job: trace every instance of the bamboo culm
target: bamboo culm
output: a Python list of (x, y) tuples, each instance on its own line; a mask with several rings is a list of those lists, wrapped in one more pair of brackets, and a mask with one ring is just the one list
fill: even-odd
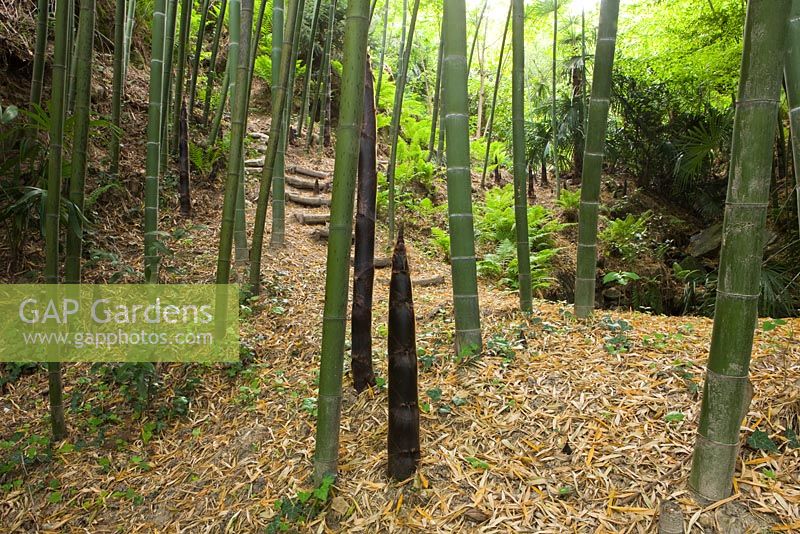
[(193, 115), (195, 105), (197, 82), (200, 65), (200, 57), (202, 53), (209, 10), (209, 0), (204, 0), (201, 9), (201, 16), (195, 46), (195, 52), (192, 58), (192, 63), (191, 76), (189, 90), (189, 115)]
[(478, 296), (471, 189), (469, 128), (466, 59), (466, 16), (464, 0), (444, 0), (444, 11), (445, 28), (443, 82), (447, 90), (444, 102), (447, 143), (447, 188), (450, 241), (450, 254), (455, 320), (455, 349), (457, 357), (465, 357), (480, 351), (482, 345)]
[[(277, 120), (281, 115), (286, 102), (286, 86), (289, 76), (289, 60), (291, 53), (290, 46), (281, 50), (279, 83), (274, 92), (273, 113), (265, 159), (259, 186), (259, 192), (253, 234), (252, 246), (250, 256), (250, 272), (249, 285), (251, 292), (257, 295), (260, 291), (260, 270), (266, 221), (267, 208), (272, 184), (275, 162), (279, 146), (280, 138), (281, 121)], [(298, 15), (297, 0), (288, 0), (286, 28), (294, 28), (294, 20)]]
[(41, 105), (41, 100), (45, 62), (45, 55), (47, 46), (48, 32), (49, 0), (38, 0), (37, 7), (36, 41), (35, 46), (33, 72), (31, 85), (30, 102), (37, 105)]
[(160, 140), (161, 144), (160, 155), (160, 173), (165, 174), (167, 169), (169, 150), (169, 129), (170, 105), (172, 94), (172, 63), (174, 55), (174, 44), (177, 19), (177, 0), (167, 0), (166, 31), (164, 40), (163, 61), (163, 75), (161, 121), (161, 136)]
[(442, 44), (444, 36), (444, 21), (442, 20), (441, 24), (438, 56), (437, 63), (437, 68), (431, 122), (431, 128), (428, 146), (428, 161), (432, 161), (434, 154), (434, 145), (436, 140), (437, 124), (441, 99), (441, 95), (440, 91), (441, 87), (443, 50)]
[(233, 68), (232, 63), (228, 60), (220, 88), (220, 101), (214, 116), (210, 130), (206, 142), (206, 147), (212, 147), (216, 142), (220, 127), (223, 114), (230, 90), (231, 86), (231, 69)]
[(486, 147), (481, 180), (481, 187), (486, 188), (486, 177), (488, 170), (489, 160), (492, 138), (495, 112), (502, 72), (503, 61), (505, 52), (505, 45), (508, 31), (512, 16), (512, 5), (510, 3), (503, 35), (497, 69), (491, 108), (489, 118), (487, 122), (486, 139)]
[[(273, 0), (272, 66), (272, 79), (273, 111), (271, 121), (279, 123), (278, 144), (272, 177), (272, 227), (270, 237), (270, 248), (281, 248), (285, 242), (285, 143), (286, 137), (284, 115), (284, 109), (291, 107), (291, 91), (290, 82), (292, 78), (291, 50), (289, 57), (288, 76), (286, 80), (281, 80), (282, 68), (282, 52), (285, 46), (290, 50), (292, 42), (290, 36), (287, 44), (286, 35), (291, 35), (290, 28), (284, 24), (284, 0)], [(281, 81), (283, 81), (284, 102), (278, 113), (275, 100)], [(298, 15), (301, 15), (300, 6), (301, 0), (297, 0)]]
[(765, 229), (771, 181), (774, 139), (780, 102), (780, 92), (787, 40), (787, 28), (793, 6), (791, 0), (750, 0), (747, 7), (740, 78), (731, 144), (728, 186), (725, 207), (715, 312), (700, 417), (688, 483), (701, 504), (724, 499), (731, 494), (734, 471), (737, 463), (741, 424), (748, 411), (753, 389), (748, 377), (758, 308)]
[(530, 252), (528, 230), (527, 207), (526, 140), (524, 125), (525, 77), (524, 30), (525, 15), (524, 8), (524, 0), (512, 0), (513, 21), (512, 26), (513, 67), (512, 74), (512, 108), (514, 191), (514, 202), (520, 307), (521, 311), (532, 312)]
[[(412, 10), (410, 25), (408, 29), (407, 42), (401, 46), (402, 55), (400, 59), (399, 74), (397, 80), (390, 132), (391, 139), (390, 156), (387, 172), (388, 192), (388, 233), (390, 243), (394, 241), (395, 231), (395, 178), (397, 158), (397, 151), (400, 129), (400, 122), (402, 114), (404, 90), (407, 78), (407, 68), (409, 63), (420, 0), (415, 0)], [(403, 28), (405, 33), (405, 23)]]
[(177, 151), (179, 139), (179, 126), (181, 110), (184, 104), (185, 69), (186, 65), (186, 51), (188, 47), (189, 29), (191, 21), (192, 0), (182, 0), (181, 5), (181, 19), (179, 31), (179, 36), (177, 66), (175, 84), (175, 92), (174, 105), (172, 146), (173, 150)]
[(552, 54), (552, 78), (551, 101), (552, 143), (551, 151), (553, 157), (555, 184), (556, 182), (555, 199), (560, 198), (561, 186), (561, 180), (559, 172), (558, 151), (558, 130), (556, 108), (557, 96), (556, 92), (557, 88), (557, 48), (558, 26), (558, 0), (553, 0), (553, 31)]
[(364, 79), (369, 21), (369, 0), (349, 0), (344, 37), (341, 99), (335, 149), (336, 153), (332, 195), (330, 234), (328, 242), (325, 297), (319, 382), (318, 409), (313, 477), (318, 483), (327, 475), (335, 475), (337, 471), (342, 394), (342, 374), (345, 342), (347, 298), (353, 216), (353, 205), (363, 111)]
[[(68, 34), (71, 30), (69, 2), (58, 2), (55, 15), (54, 54), (52, 67), (50, 139), (48, 167), (47, 195), (45, 202), (45, 283), (50, 284), (57, 284), (59, 280), (59, 233), (63, 143), (65, 114), (66, 70), (68, 43)], [(49, 400), (52, 432), (54, 442), (65, 438), (67, 431), (63, 403), (63, 389), (60, 362), (48, 362)]]
[(797, 209), (798, 229), (800, 236), (800, 3), (793, 0), (787, 39), (788, 43), (784, 74), (789, 111), (792, 150), (794, 163), (793, 168), (795, 180), (795, 197)]
[(320, 12), (322, 3), (322, 0), (315, 0), (315, 4), (314, 9), (309, 37), (308, 58), (300, 111), (297, 124), (297, 135), (301, 139), (305, 124), (305, 120), (307, 115), (312, 76), (312, 71), (315, 47), (315, 37), (318, 25)]
[(353, 282), (353, 299), (351, 315), (351, 365), (354, 387), (358, 393), (376, 384), (372, 361), (372, 310), (374, 277), (375, 267), (374, 263), (377, 183), (377, 140), (374, 83), (369, 57), (366, 62), (363, 119), (360, 142), (355, 227), (354, 275)]
[(416, 471), (420, 458), (420, 439), (418, 393), (418, 373), (415, 331), (415, 318), (412, 293), (412, 286), (403, 234), (403, 230), (401, 226), (393, 255), (389, 299), (388, 338), (388, 435), (387, 443), (389, 476), (397, 480), (403, 480), (411, 476)]
[(121, 143), (121, 117), (122, 97), (124, 89), (124, 85), (125, 35), (124, 31), (125, 1), (116, 2), (115, 17), (114, 42), (113, 71), (112, 108), (112, 123), (115, 128), (111, 135), (109, 151), (110, 155), (110, 173), (114, 175), (118, 174)]
[(614, 59), (619, 8), (619, 0), (604, 0), (601, 4), (600, 18), (595, 56), (595, 64), (589, 109), (588, 126), (585, 143), (582, 172), (581, 199), (579, 210), (577, 263), (575, 295), (575, 313), (578, 318), (585, 318), (592, 314), (594, 309), (597, 262), (597, 234), (602, 168), (605, 146), (611, 89), (612, 72)]
[(146, 164), (144, 234), (144, 262), (145, 282), (156, 283), (158, 279), (159, 260), (157, 245), (158, 234), (159, 188), (161, 133), (163, 69), (163, 50), (166, 27), (165, 0), (155, 0), (153, 13), (152, 36), (152, 46), (150, 66), (151, 71), (149, 93)]
[[(217, 72), (217, 62), (219, 47), (220, 37), (227, 6), (227, 0), (221, 0), (221, 2), (215, 25), (211, 54), (209, 62), (209, 69), (207, 77), (207, 81), (203, 111), (202, 123), (207, 125), (210, 114), (211, 102), (211, 96)], [(229, 72), (226, 65), (225, 73)]]
[[(87, 165), (87, 154), (90, 118), (92, 65), (93, 55), (95, 16), (95, 0), (81, 0), (76, 51), (77, 60), (75, 78), (76, 92), (73, 141), (69, 190), (69, 199), (81, 213), (84, 207), (84, 194)], [(69, 284), (80, 284), (83, 231), (82, 218), (76, 210), (69, 210), (69, 230), (67, 234), (66, 249), (65, 281)]]
[(381, 48), (378, 71), (378, 78), (376, 90), (376, 103), (379, 107), (380, 101), (380, 97), (382, 86), (382, 82), (384, 67), (388, 24), (389, 4), (390, 0), (385, 0), (384, 5), (383, 22), (383, 26)]

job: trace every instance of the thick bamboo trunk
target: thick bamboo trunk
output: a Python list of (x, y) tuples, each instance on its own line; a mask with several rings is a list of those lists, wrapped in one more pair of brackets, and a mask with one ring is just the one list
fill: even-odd
[[(90, 101), (95, 21), (95, 0), (81, 0), (79, 29), (76, 41), (76, 71), (75, 76), (76, 92), (73, 141), (69, 190), (69, 196), (72, 203), (82, 212), (84, 205), (84, 195), (87, 166), (87, 152), (89, 141)], [(69, 230), (67, 234), (66, 249), (65, 281), (69, 284), (80, 284), (83, 229), (83, 220), (77, 212), (71, 210), (69, 214)]]
[(165, 0), (156, 0), (154, 4), (152, 31), (152, 46), (150, 66), (150, 77), (147, 138), (145, 194), (144, 235), (144, 262), (145, 282), (156, 283), (158, 279), (159, 259), (157, 244), (160, 160), (163, 75), (163, 49), (166, 24), (165, 7)]
[[(294, 22), (291, 29), (287, 23), (284, 29), (284, 0), (273, 0), (272, 33), (272, 64), (278, 68), (272, 68), (272, 82), (273, 108), (276, 108), (276, 98), (278, 91), (278, 85), (282, 82), (284, 86), (284, 104), (280, 111), (273, 109), (271, 121), (279, 125), (279, 138), (272, 179), (272, 225), (270, 237), (270, 248), (277, 248), (284, 247), (285, 241), (285, 158), (286, 135), (284, 118), (286, 109), (290, 108), (292, 96), (290, 82), (292, 78), (291, 49), (291, 31), (294, 27)], [(289, 52), (287, 59), (290, 63), (287, 80), (281, 80), (282, 52), (285, 47)], [(298, 0), (298, 14), (300, 8)]]
[(181, 110), (184, 104), (183, 98), (185, 82), (186, 52), (188, 46), (189, 28), (191, 22), (192, 0), (182, 0), (181, 5), (181, 15), (178, 39), (177, 66), (175, 82), (175, 98), (173, 120), (173, 129), (172, 146), (173, 150), (177, 150), (179, 141), (179, 126)]
[(595, 56), (595, 64), (589, 109), (588, 128), (582, 164), (581, 195), (579, 214), (578, 245), (575, 296), (575, 315), (583, 319), (593, 313), (595, 301), (596, 269), (597, 257), (597, 232), (602, 170), (608, 119), (619, 7), (619, 0), (604, 0), (601, 4), (600, 19)]
[(449, 225), (451, 240), (450, 252), (455, 319), (455, 349), (458, 356), (473, 354), (481, 350), (480, 314), (477, 291), (477, 282), (471, 188), (468, 103), (466, 61), (466, 17), (464, 0), (444, 0), (444, 18), (446, 22), (444, 62), (444, 85), (447, 91), (444, 100), (447, 147), (447, 181)]
[(749, 366), (757, 317), (764, 241), (763, 237), (767, 214), (773, 143), (780, 100), (781, 74), (784, 64), (789, 16), (792, 9), (792, 0), (750, 0), (746, 17), (740, 79), (732, 139), (729, 178), (724, 220), (718, 285), (713, 329), (697, 438), (694, 450), (689, 485), (701, 501), (718, 501), (731, 495), (733, 477), (737, 461), (741, 422), (749, 407)]
[(235, 261), (240, 273), (244, 273), (249, 256), (247, 241), (245, 179), (243, 163), (245, 153), (244, 144), (244, 138), (247, 134), (247, 120), (249, 108), (251, 82), (250, 55), (254, 4), (254, 0), (241, 0), (241, 12), (239, 34), (239, 48), (237, 62), (238, 67), (236, 109), (241, 115), (242, 123), (239, 130), (242, 137), (242, 144), (239, 161), (236, 167), (238, 173), (234, 231)]
[(318, 411), (314, 460), (314, 481), (320, 481), (327, 475), (337, 473), (342, 392), (342, 375), (345, 341), (349, 264), (353, 218), (353, 204), (363, 110), (364, 78), (369, 20), (369, 0), (348, 0), (343, 53), (344, 57), (341, 99), (337, 135), (331, 214), (331, 233), (328, 246), (318, 402)]
[(515, 217), (520, 307), (522, 311), (531, 312), (532, 306), (530, 259), (530, 249), (528, 232), (526, 178), (526, 139), (524, 126), (525, 76), (524, 31), (524, 0), (512, 0), (513, 14), (512, 34), (513, 56), (512, 87), (512, 111), (513, 145)]
[[(250, 258), (250, 289), (256, 295), (260, 290), (260, 273), (267, 209), (279, 145), (282, 122), (278, 119), (282, 114), (286, 99), (286, 86), (289, 76), (290, 63), (289, 59), (291, 52), (290, 47), (285, 47), (281, 50), (279, 83), (276, 88), (272, 112), (273, 114), (263, 170), (259, 186), (259, 194), (253, 233), (253, 240)], [(294, 28), (294, 22), (297, 15), (297, 0), (288, 0), (286, 28)]]
[(420, 458), (420, 434), (419, 423), (417, 357), (415, 334), (415, 319), (410, 272), (401, 226), (393, 256), (389, 301), (388, 339), (388, 471), (390, 476), (397, 480), (403, 480), (411, 476), (416, 471)]
[(351, 340), (351, 364), (354, 386), (359, 393), (366, 388), (376, 385), (372, 362), (372, 309), (373, 295), (377, 181), (376, 120), (373, 77), (368, 56), (366, 63), (364, 95), (364, 111), (359, 150), (357, 198), (356, 206), (354, 268)]
[(164, 40), (163, 57), (163, 73), (161, 119), (160, 154), (160, 170), (161, 174), (166, 173), (168, 163), (169, 149), (169, 129), (170, 105), (172, 94), (172, 63), (174, 56), (174, 46), (177, 17), (177, 0), (167, 0), (166, 23), (166, 31)]

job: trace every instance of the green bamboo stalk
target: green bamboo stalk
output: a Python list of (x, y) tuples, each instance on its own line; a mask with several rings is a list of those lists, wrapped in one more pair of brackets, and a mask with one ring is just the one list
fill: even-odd
[(127, 70), (129, 65), (130, 55), (130, 50), (132, 42), (132, 36), (135, 23), (136, 0), (128, 0), (126, 4), (126, 19), (124, 31), (124, 43), (123, 48), (124, 52), (123, 67), (123, 80), (127, 80)]
[(191, 20), (192, 0), (182, 0), (181, 5), (181, 14), (179, 34), (177, 66), (175, 82), (175, 93), (174, 104), (172, 141), (171, 145), (173, 152), (177, 152), (179, 137), (179, 130), (178, 125), (180, 121), (181, 108), (184, 104), (183, 98), (185, 82), (186, 50), (188, 46), (189, 30)]
[(381, 48), (378, 72), (378, 79), (376, 89), (376, 104), (379, 104), (381, 91), (384, 66), (388, 24), (389, 4), (390, 0), (385, 0), (384, 4), (383, 25)]
[[(273, 107), (276, 106), (276, 95), (278, 91), (278, 85), (284, 82), (284, 103), (279, 112), (273, 111), (271, 120), (279, 122), (279, 140), (272, 178), (272, 229), (270, 239), (270, 247), (277, 248), (283, 247), (285, 240), (285, 127), (283, 109), (290, 107), (291, 97), (291, 83), (293, 66), (289, 63), (287, 80), (282, 80), (282, 52), (284, 47), (291, 47), (292, 41), (286, 42), (285, 37), (289, 30), (288, 26), (284, 29), (284, 0), (273, 0), (272, 71), (272, 81)], [(298, 0), (297, 11), (301, 14)], [(287, 60), (290, 61), (291, 51)]]
[(242, 141), (238, 169), (239, 176), (238, 180), (234, 235), (235, 249), (235, 260), (242, 273), (249, 257), (249, 250), (247, 244), (246, 215), (246, 200), (244, 162), (245, 151), (244, 146), (244, 138), (247, 134), (247, 121), (249, 109), (252, 76), (251, 61), (254, 1), (250, 0), (241, 0), (241, 24), (239, 54), (239, 68), (244, 70), (244, 82), (238, 82), (246, 84), (243, 90), (239, 93), (245, 95), (243, 101), (239, 100), (236, 106), (241, 106), (243, 115), (241, 129)]
[(445, 40), (443, 76), (446, 90), (444, 101), (447, 144), (447, 179), (449, 226), (451, 241), (450, 254), (455, 320), (455, 350), (458, 358), (479, 352), (482, 346), (478, 296), (471, 189), (469, 129), (466, 59), (466, 13), (464, 0), (444, 0)]
[(787, 55), (784, 70), (784, 76), (786, 83), (786, 91), (789, 108), (790, 125), (793, 159), (793, 168), (795, 179), (795, 195), (797, 206), (798, 228), (800, 232), (800, 2), (792, 1), (792, 12), (789, 20)]
[[(260, 293), (260, 271), (267, 210), (269, 198), (280, 140), (280, 130), (283, 122), (276, 119), (281, 116), (287, 99), (286, 86), (289, 77), (291, 46), (282, 46), (281, 57), (277, 63), (280, 67), (279, 84), (274, 88), (273, 119), (271, 123), (269, 139), (265, 155), (265, 160), (260, 181), (259, 193), (253, 235), (253, 240), (250, 258), (250, 289), (255, 294)], [(286, 23), (286, 29), (294, 28), (294, 23), (298, 15), (297, 0), (288, 0)], [(291, 43), (290, 35), (287, 42)]]
[(303, 130), (308, 109), (309, 101), (309, 96), (311, 85), (312, 73), (315, 45), (315, 37), (317, 29), (322, 2), (322, 0), (316, 0), (313, 14), (309, 40), (308, 57), (308, 61), (300, 111), (297, 126), (297, 132), (298, 138), (302, 137)]
[(144, 264), (145, 282), (150, 283), (157, 283), (160, 258), (157, 250), (158, 228), (160, 156), (161, 142), (161, 119), (163, 75), (164, 39), (166, 28), (165, 0), (155, 0), (153, 10), (152, 35), (147, 136), (145, 193), (144, 236)]
[[(262, 31), (267, 4), (267, 0), (261, 0), (259, 11), (257, 16), (255, 28), (251, 42), (249, 53), (248, 89), (247, 93), (248, 97), (246, 109), (249, 109), (250, 100), (252, 89), (252, 81), (254, 74), (254, 68), (259, 48), (259, 43)], [(246, 118), (245, 126), (247, 123), (247, 116)]]
[(66, 65), (67, 69), (66, 77), (67, 81), (66, 92), (66, 112), (67, 116), (71, 115), (73, 107), (74, 93), (74, 80), (76, 64), (75, 43), (75, 35), (77, 32), (75, 21), (75, 0), (67, 0), (69, 7), (69, 13), (68, 17), (69, 21), (68, 43), (67, 54), (67, 61)]
[(502, 73), (503, 62), (505, 54), (505, 47), (507, 35), (512, 15), (512, 3), (510, 3), (502, 40), (501, 45), (500, 54), (498, 58), (498, 64), (496, 73), (496, 77), (491, 108), (486, 131), (486, 147), (480, 187), (486, 188), (486, 178), (489, 161), (493, 130), (495, 111)]
[[(227, 0), (221, 0), (220, 8), (215, 25), (215, 30), (212, 43), (212, 52), (211, 52), (204, 105), (203, 118), (202, 123), (207, 125), (210, 114), (211, 96), (216, 75), (216, 66), (221, 32), (225, 15), (227, 4)], [(226, 67), (226, 73), (228, 72)]]
[(336, 14), (336, 0), (334, 0), (331, 7), (329, 31), (326, 44), (327, 52), (326, 68), (323, 74), (324, 80), (322, 103), (322, 109), (320, 125), (320, 131), (322, 135), (323, 142), (318, 147), (321, 154), (322, 148), (330, 146), (331, 142), (331, 108), (332, 94), (331, 90), (332, 76), (331, 70), (332, 60), (331, 56), (332, 52), (332, 44)]
[(124, 56), (125, 36), (124, 29), (125, 1), (116, 2), (114, 41), (112, 102), (112, 123), (115, 128), (111, 135), (111, 141), (109, 149), (110, 155), (110, 173), (116, 175), (119, 170), (119, 165), (121, 137), (121, 112), (124, 81)]
[(49, 0), (38, 0), (37, 9), (36, 42), (35, 46), (33, 72), (31, 85), (30, 102), (37, 105), (41, 104), (41, 99), (45, 61), (45, 55), (47, 46), (48, 30)]
[(476, 27), (471, 46), (470, 51), (469, 57), (467, 65), (467, 72), (470, 74), (473, 57), (479, 34), (482, 22), (484, 18), (485, 13), (488, 4), (488, 0), (484, 0), (484, 2), (477, 22)]
[(526, 142), (524, 124), (525, 77), (524, 30), (525, 15), (524, 8), (524, 0), (512, 0), (513, 12), (512, 42), (513, 52), (512, 89), (512, 120), (514, 179), (515, 217), (520, 305), (521, 310), (527, 312), (532, 311), (530, 252), (528, 232), (527, 205)]
[(167, 169), (169, 151), (169, 132), (170, 106), (172, 95), (172, 64), (174, 57), (174, 44), (177, 19), (177, 0), (167, 0), (166, 23), (166, 30), (164, 42), (162, 102), (161, 131), (160, 172), (165, 175)]
[(212, 147), (216, 142), (221, 122), (231, 85), (231, 70), (233, 67), (232, 63), (228, 60), (220, 89), (220, 101), (214, 116), (210, 130), (206, 142), (206, 147)]
[[(397, 149), (400, 131), (400, 122), (402, 114), (404, 92), (407, 78), (407, 69), (413, 44), (413, 38), (420, 0), (415, 0), (412, 10), (411, 19), (407, 37), (408, 41), (405, 45), (401, 45), (402, 55), (400, 59), (399, 71), (397, 79), (390, 131), (390, 157), (387, 170), (388, 194), (388, 232), (389, 246), (395, 241), (395, 178), (397, 158)], [(405, 32), (405, 14), (403, 31)]]
[(195, 106), (197, 82), (200, 65), (200, 57), (202, 53), (209, 9), (209, 0), (203, 0), (201, 8), (201, 16), (195, 46), (195, 52), (192, 59), (192, 71), (189, 88), (189, 117), (192, 117)]
[[(298, 55), (300, 34), (302, 30), (302, 25), (304, 18), (305, 0), (299, 0), (298, 11), (300, 15), (296, 21), (293, 35), (292, 50), (290, 74), (287, 87), (288, 95), (289, 96), (286, 108), (284, 112), (285, 116), (286, 125), (284, 130), (286, 138), (284, 142), (284, 154), (288, 142), (289, 130), (291, 123), (291, 117), (293, 106), (294, 89), (295, 85), (297, 57)], [(309, 77), (309, 70), (307, 65), (306, 72), (306, 77)]]
[[(321, 84), (318, 87), (318, 93), (320, 92), (329, 94), (329, 88), (331, 61), (331, 52), (337, 0), (332, 0), (329, 7), (328, 22), (328, 26), (323, 54), (323, 59), (321, 68), (322, 78)], [(324, 123), (325, 95), (316, 97), (310, 119), (307, 140), (307, 152), (313, 140), (313, 133), (315, 121), (318, 109), (322, 106), (320, 125), (322, 131)], [(323, 144), (320, 143), (320, 150)]]
[(689, 486), (701, 502), (722, 500), (730, 495), (738, 453), (741, 420), (747, 415), (752, 390), (748, 377), (760, 291), (760, 278), (771, 176), (774, 137), (780, 100), (781, 72), (784, 66), (787, 29), (792, 0), (749, 0), (745, 25), (741, 71), (732, 139), (715, 314), (697, 439), (695, 443)]
[(588, 317), (593, 313), (595, 300), (597, 249), (597, 231), (602, 169), (605, 147), (618, 19), (619, 7), (619, 0), (603, 0), (601, 4), (592, 88), (589, 106), (588, 128), (585, 142), (582, 173), (581, 200), (579, 211), (579, 226), (575, 297), (575, 315), (580, 318)]
[(554, 174), (556, 186), (555, 195), (556, 199), (560, 198), (561, 186), (561, 182), (558, 165), (558, 134), (556, 110), (556, 106), (557, 98), (556, 94), (557, 84), (557, 45), (558, 23), (558, 0), (553, 0), (553, 33), (552, 56), (552, 86), (551, 105), (552, 133), (553, 137), (552, 144), (552, 149), (554, 165)]
[(442, 73), (443, 57), (443, 47), (442, 45), (444, 37), (444, 22), (443, 19), (440, 28), (439, 50), (438, 53), (436, 79), (434, 92), (433, 107), (431, 118), (431, 129), (429, 139), (427, 160), (432, 161), (434, 154), (434, 146), (436, 138), (437, 126), (437, 122), (440, 111), (440, 94)]
[[(76, 208), (82, 212), (84, 207), (84, 194), (87, 165), (87, 154), (91, 98), (91, 85), (95, 19), (95, 0), (81, 0), (79, 28), (76, 43), (76, 95), (74, 121), (74, 135), (69, 188), (69, 198)], [(69, 284), (79, 284), (81, 279), (82, 227), (82, 217), (72, 209), (69, 213), (69, 230), (67, 234), (66, 247), (65, 281)]]
[(327, 475), (337, 473), (342, 391), (342, 370), (343, 366), (351, 240), (353, 221), (354, 190), (358, 159), (363, 108), (364, 83), (367, 40), (369, 28), (369, 0), (350, 0), (348, 3), (343, 52), (343, 72), (340, 109), (335, 149), (336, 153), (333, 184), (329, 243), (327, 257), (326, 284), (320, 368), (316, 441), (314, 460), (314, 480), (319, 481)]
[[(66, 84), (66, 69), (68, 45), (68, 34), (71, 30), (69, 19), (69, 2), (57, 2), (56, 8), (55, 43), (52, 69), (50, 139), (48, 169), (47, 196), (45, 203), (45, 283), (56, 285), (59, 281), (59, 234), (63, 139), (64, 135)], [(51, 361), (48, 365), (49, 395), (51, 423), (54, 442), (63, 439), (67, 433), (63, 403), (63, 389), (61, 373), (61, 363)]]

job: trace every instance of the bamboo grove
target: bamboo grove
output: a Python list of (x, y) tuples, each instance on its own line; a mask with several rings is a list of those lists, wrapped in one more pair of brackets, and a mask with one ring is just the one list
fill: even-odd
[[(189, 139), (202, 137), (205, 150), (224, 147), (215, 283), (239, 282), (245, 299), (264, 293), (264, 277), (278, 268), (269, 252), (295, 246), (287, 221), (287, 154), (297, 145), (311, 157), (332, 150), (334, 156), (319, 368), (319, 393), (313, 476), (317, 482), (338, 472), (344, 380), (351, 254), (354, 244), (351, 349), (353, 386), (358, 393), (377, 386), (373, 363), (373, 293), (376, 252), (376, 227), (385, 227), (389, 245), (394, 247), (388, 326), (389, 396), (388, 471), (399, 480), (412, 475), (421, 457), (416, 369), (415, 323), (409, 266), (413, 251), (405, 247), (401, 203), (401, 157), (405, 148), (403, 119), (409, 90), (421, 83), (411, 55), (421, 42), (419, 16), (426, 2), (367, 0), (152, 0), (149, 29), (147, 118), (143, 187), (141, 271), (147, 285), (164, 281), (164, 237), (170, 230), (160, 209), (167, 178), (179, 167), (181, 217), (192, 218)], [(513, 193), (514, 283), (522, 316), (536, 315), (529, 213), (535, 198), (533, 170), (541, 164), (541, 185), (552, 172), (556, 199), (569, 190), (558, 151), (562, 142), (557, 95), (560, 2), (503, 1), (496, 64), (490, 65), (486, 47), (488, 1), (476, 2), (471, 26), (465, 0), (436, 2), (435, 66), (431, 66), (430, 128), (421, 129), (427, 159), (446, 185), (447, 254), (450, 268), (453, 355), (465, 359), (484, 350), (476, 218), (478, 194), (492, 187), (489, 172), (501, 179), (501, 162), (493, 144), (501, 83), (511, 85), (509, 151)], [(748, 371), (757, 317), (774, 141), (784, 79), (794, 161), (800, 160), (800, 47), (799, 0), (750, 0), (747, 4), (738, 92), (735, 101), (713, 332), (689, 484), (701, 499), (717, 502), (731, 495), (742, 419), (750, 402)], [(80, 284), (85, 251), (85, 192), (90, 139), (96, 0), (59, 0), (37, 2), (36, 41), (29, 101), (51, 113), (44, 210), (45, 261), (42, 279), (48, 284)], [(618, 21), (625, 2), (601, 0), (593, 55), (586, 52), (586, 30), (583, 26), (571, 97), (579, 103), (572, 170), (580, 186), (574, 290), (574, 316), (591, 325), (598, 294), (598, 235), (603, 204), (602, 188), (609, 165), (609, 126), (614, 109)], [(113, 42), (113, 83), (105, 168), (111, 177), (119, 174), (126, 163), (126, 105), (137, 9), (137, 0), (115, 2)], [(246, 163), (248, 125), (257, 97), (254, 78), (265, 62), (269, 58), (269, 133), (259, 174), (250, 184)], [(547, 78), (531, 83), (526, 51), (537, 45), (526, 38), (526, 24), (552, 17), (552, 59)], [(61, 363), (48, 363), (51, 426), (55, 440), (66, 437)], [(390, 11), (402, 10), (401, 34), (388, 40)], [(540, 134), (531, 131), (530, 113), (550, 114)], [(253, 220), (248, 220), (247, 184), (258, 189)], [(64, 166), (66, 121), (71, 121), (70, 166)], [(481, 102), (476, 107), (469, 83), (478, 69)], [(61, 231), (63, 194), (70, 203), (65, 232)], [(796, 209), (800, 215), (800, 179), (795, 165)], [(382, 107), (392, 110), (387, 125), (377, 118)], [(484, 139), (478, 155), (471, 152), (474, 139)], [(538, 101), (531, 94), (537, 88), (551, 98)], [(528, 147), (532, 136), (538, 136), (538, 153)], [(594, 67), (588, 84), (586, 64), (589, 55)], [(379, 208), (379, 190), (385, 191), (385, 209)], [(48, 34), (51, 14), (55, 20), (53, 36)], [(387, 139), (385, 152), (379, 148), (381, 134)], [(45, 57), (52, 38), (52, 58)]]

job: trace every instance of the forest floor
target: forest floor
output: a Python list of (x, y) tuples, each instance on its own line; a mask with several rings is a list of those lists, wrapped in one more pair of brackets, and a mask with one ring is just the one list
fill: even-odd
[[(262, 532), (266, 530), (368, 532), (655, 532), (662, 501), (678, 503), (690, 532), (800, 531), (800, 452), (784, 434), (785, 426), (797, 426), (800, 379), (800, 320), (760, 324), (751, 367), (755, 395), (744, 425), (746, 437), (759, 430), (772, 439), (743, 446), (732, 498), (708, 508), (697, 507), (686, 488), (712, 322), (706, 318), (653, 316), (636, 312), (601, 311), (590, 321), (576, 321), (567, 303), (536, 300), (533, 314), (519, 313), (517, 295), (479, 281), (485, 351), (462, 362), (452, 356), (453, 330), (449, 265), (425, 253), (423, 232), (412, 232), (407, 241), (414, 279), (442, 278), (440, 283), (415, 287), (419, 365), (422, 461), (416, 477), (398, 484), (386, 478), (386, 382), (356, 397), (346, 360), (339, 475), (324, 504), (301, 493), (310, 489), (327, 244), (294, 215), (328, 211), (287, 203), (287, 247), (264, 251), (265, 293), (246, 307), (241, 330), (244, 345), (252, 348), (252, 361), (243, 366), (162, 365), (157, 369), (158, 387), (143, 410), (135, 410), (137, 395), (129, 377), (110, 374), (106, 366), (70, 365), (64, 370), (70, 439), (58, 444), (48, 444), (46, 373), (26, 374), (0, 391), (0, 532)], [(131, 178), (124, 189), (108, 190), (98, 203), (84, 277), (87, 282), (134, 281), (142, 261), (141, 196), (144, 124), (126, 113), (128, 134), (122, 167)], [(193, 186), (193, 217), (180, 217), (173, 183), (165, 183), (160, 224), (169, 253), (162, 262), (162, 282), (210, 283), (214, 281), (222, 192), (220, 180), (199, 179)], [(376, 373), (385, 379), (389, 269), (376, 270), (373, 333)], [(41, 264), (41, 241), (31, 239), (19, 267), (0, 276), (7, 281), (35, 280)], [(310, 156), (293, 146), (286, 163), (332, 173), (332, 151)], [(253, 221), (259, 175), (247, 173), (248, 220)], [(254, 113), (249, 129), (266, 133), (268, 120)], [(386, 230), (378, 225), (378, 256), (385, 256)], [(144, 93), (129, 97), (140, 116)], [(287, 186), (291, 194), (312, 195)], [(132, 91), (144, 91), (141, 79)]]

